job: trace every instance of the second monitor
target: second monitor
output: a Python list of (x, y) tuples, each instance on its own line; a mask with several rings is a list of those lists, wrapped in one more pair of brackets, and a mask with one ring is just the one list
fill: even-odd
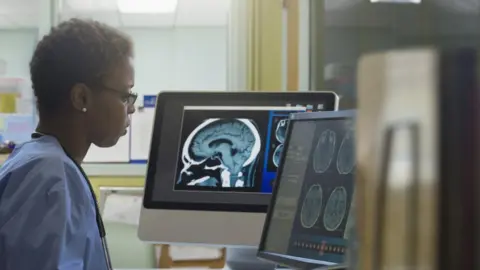
[(278, 171), (278, 175), (265, 225), (261, 243), (259, 247), (259, 257), (297, 269), (312, 269), (323, 266), (344, 268), (345, 258), (349, 228), (353, 226), (352, 210), (351, 205), (354, 197), (355, 149), (354, 123), (355, 117), (355, 111), (340, 111), (336, 112), (312, 113), (301, 113), (292, 115), (287, 133), (287, 141), (282, 158), (282, 165)]
[(175, 93), (163, 93), (158, 96), (147, 175), (144, 203), (140, 219), (139, 236), (142, 240), (160, 243), (173, 242), (208, 244), (227, 246), (254, 246), (258, 245), (265, 216), (284, 143), (287, 119), (292, 112), (325, 110), (329, 111), (337, 109), (338, 97), (332, 92), (280, 93), (208, 93), (179, 92)]

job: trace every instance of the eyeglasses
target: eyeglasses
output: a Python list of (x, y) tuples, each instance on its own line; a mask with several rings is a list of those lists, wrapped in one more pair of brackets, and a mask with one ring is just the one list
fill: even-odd
[(124, 104), (129, 106), (133, 106), (136, 101), (138, 97), (138, 95), (137, 93), (129, 92), (131, 93), (126, 93), (122, 91), (112, 88), (102, 85), (102, 89), (110, 91), (115, 93), (120, 96), (121, 99)]

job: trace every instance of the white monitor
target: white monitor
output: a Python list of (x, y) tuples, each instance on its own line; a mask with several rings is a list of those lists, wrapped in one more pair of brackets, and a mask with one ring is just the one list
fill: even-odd
[(144, 199), (140, 217), (139, 238), (144, 241), (159, 243), (177, 243), (224, 246), (231, 247), (256, 247), (259, 243), (278, 165), (278, 159), (282, 150), (286, 120), (291, 112), (312, 111), (329, 111), (336, 110), (338, 106), (338, 97), (332, 92), (182, 92), (165, 92), (158, 95), (148, 164)]

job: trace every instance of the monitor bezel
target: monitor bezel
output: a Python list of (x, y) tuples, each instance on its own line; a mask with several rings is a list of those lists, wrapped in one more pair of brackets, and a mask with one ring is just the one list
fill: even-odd
[[(297, 269), (312, 269), (320, 267), (325, 267), (325, 269), (342, 269), (346, 264), (324, 265), (287, 258), (284, 256), (290, 256), (290, 255), (271, 252), (265, 250), (265, 242), (272, 218), (274, 205), (275, 205), (278, 192), (280, 185), (278, 181), (283, 172), (283, 164), (287, 151), (283, 151), (281, 158), (281, 164), (277, 172), (275, 184), (272, 191), (271, 200), (268, 209), (257, 253), (257, 257), (278, 264)], [(290, 141), (289, 138), (291, 134), (294, 122), (301, 121), (318, 120), (341, 119), (350, 119), (355, 120), (356, 116), (356, 110), (345, 110), (341, 111), (329, 111), (321, 112), (299, 113), (290, 114), (289, 122), (287, 127), (286, 140), (284, 144), (284, 149), (288, 149)]]
[(338, 108), (339, 98), (337, 94), (332, 91), (298, 92), (211, 92), (207, 91), (185, 92), (160, 92), (157, 96), (155, 114), (151, 139), (145, 183), (145, 193), (143, 201), (143, 207), (147, 209), (182, 210), (213, 211), (245, 212), (260, 213), (265, 213), (269, 205), (253, 205), (231, 204), (179, 202), (173, 202), (157, 201), (153, 200), (153, 193), (157, 163), (158, 150), (160, 143), (160, 136), (153, 136), (161, 133), (163, 122), (162, 114), (166, 103), (175, 100), (204, 100), (207, 106), (210, 99), (229, 99), (251, 101), (256, 101), (260, 99), (265, 101), (282, 99), (289, 95), (303, 95), (306, 99), (310, 96), (314, 99), (320, 99), (320, 94), (324, 94), (321, 98), (323, 103), (334, 104), (333, 108), (335, 112)]

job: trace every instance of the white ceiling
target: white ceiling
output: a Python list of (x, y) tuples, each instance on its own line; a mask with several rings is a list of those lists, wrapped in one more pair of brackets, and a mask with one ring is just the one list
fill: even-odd
[[(90, 18), (104, 22), (119, 27), (184, 27), (207, 26), (222, 26), (227, 24), (227, 15), (230, 4), (230, 0), (178, 0), (177, 11), (173, 14), (120, 14), (116, 4), (116, 0), (59, 0), (59, 20), (65, 20), (74, 17)], [(0, 0), (0, 28), (30, 28), (37, 27), (40, 16), (40, 0)]]

